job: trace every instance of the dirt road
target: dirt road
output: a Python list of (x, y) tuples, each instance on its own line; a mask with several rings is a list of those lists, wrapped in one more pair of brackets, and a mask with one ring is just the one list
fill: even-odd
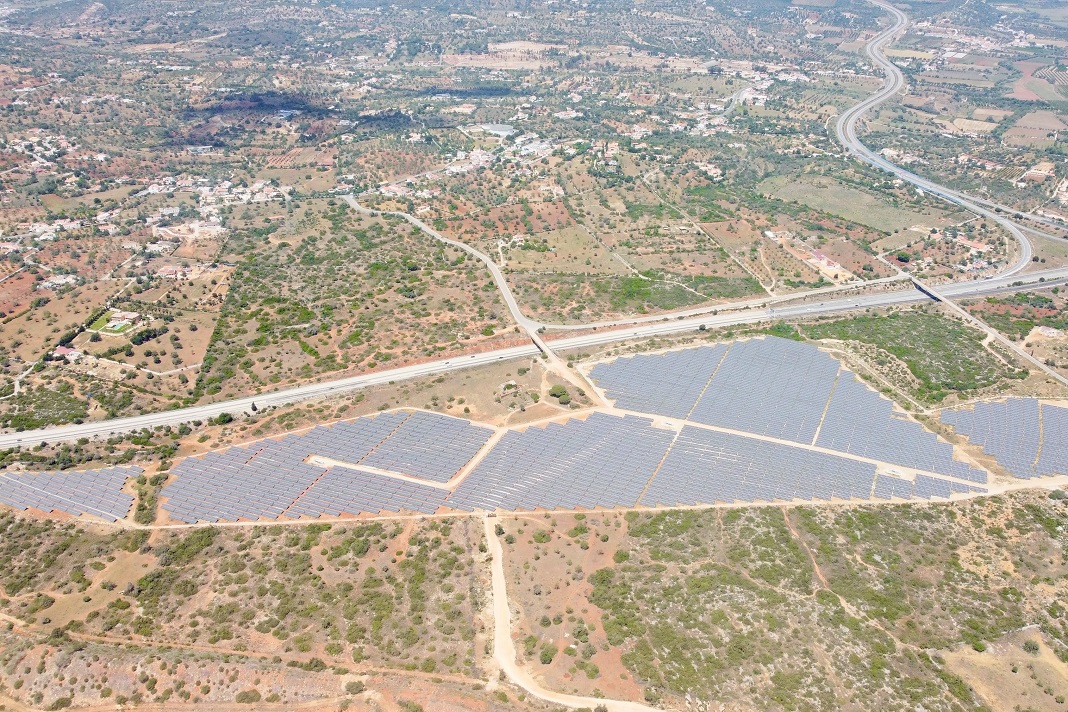
[(511, 616), (508, 600), (502, 548), (500, 541), (494, 531), (493, 522), (487, 517), (483, 517), (483, 521), (487, 543), (492, 559), (492, 580), (494, 631), (494, 658), (511, 681), (532, 695), (549, 702), (573, 708), (594, 708), (602, 706), (613, 712), (663, 712), (657, 708), (634, 702), (603, 699), (558, 693), (541, 687), (531, 674), (517, 663), (516, 649), (512, 639)]

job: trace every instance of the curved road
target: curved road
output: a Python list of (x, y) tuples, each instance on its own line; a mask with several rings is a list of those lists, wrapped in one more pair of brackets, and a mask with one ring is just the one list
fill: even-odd
[(534, 696), (551, 703), (568, 707), (594, 709), (601, 704), (611, 712), (663, 712), (659, 709), (635, 702), (578, 696), (555, 692), (542, 687), (527, 670), (517, 663), (517, 654), (512, 635), (510, 606), (508, 602), (506, 579), (503, 560), (503, 550), (490, 519), (484, 516), (483, 521), (485, 535), (491, 558), (492, 603), (494, 620), (494, 657), (502, 670), (512, 682)]
[(1008, 276), (1019, 273), (1029, 265), (1034, 254), (1030, 240), (1015, 223), (993, 210), (983, 207), (967, 195), (943, 186), (900, 167), (867, 148), (857, 137), (857, 125), (869, 110), (883, 103), (900, 92), (905, 86), (905, 78), (899, 68), (882, 53), (885, 47), (895, 40), (908, 23), (908, 17), (895, 7), (881, 0), (867, 0), (885, 11), (894, 19), (893, 25), (880, 33), (866, 45), (865, 52), (874, 64), (883, 70), (887, 81), (883, 88), (864, 101), (843, 112), (836, 123), (836, 133), (839, 140), (855, 157), (868, 164), (890, 173), (915, 186), (944, 200), (997, 223), (1015, 237), (1019, 245), (1019, 254), (1015, 263), (1001, 274)]

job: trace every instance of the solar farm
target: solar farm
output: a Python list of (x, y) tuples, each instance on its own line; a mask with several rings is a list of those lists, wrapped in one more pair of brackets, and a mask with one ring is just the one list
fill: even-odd
[(1068, 407), (1041, 402), (1034, 398), (1011, 398), (1001, 402), (981, 402), (968, 409), (943, 411), (940, 417), (942, 422), (953, 427), (955, 432), (968, 438), (969, 442), (981, 446), (987, 454), (991, 455), (1014, 477), (1025, 479), (1058, 475), (1068, 475)]
[(439, 486), (457, 475), (494, 434), (493, 429), (451, 417), (419, 411), (382, 413), (375, 416), (315, 428), (308, 432), (184, 460), (172, 470), (176, 477), (162, 489), (163, 507), (171, 518), (183, 522), (269, 519), (290, 517), (410, 511), (432, 513), (442, 506), (449, 491)]
[[(577, 509), (823, 501), (918, 501), (989, 492), (988, 472), (957, 457), (955, 447), (913, 420), (825, 352), (812, 345), (771, 337), (620, 358), (593, 365), (588, 374), (611, 406), (502, 430), (446, 415), (422, 411), (389, 411), (184, 459), (175, 466), (160, 493), (164, 514), (174, 522), (248, 521), (413, 513)], [(1017, 398), (941, 413), (941, 420), (993, 456), (1017, 479), (1066, 474), (1068, 459), (1068, 408)], [(127, 480), (143, 473), (138, 467), (51, 473), (0, 473), (0, 504), (118, 521), (129, 515), (134, 499), (123, 491)]]
[(117, 467), (105, 469), (57, 472), (24, 473), (0, 472), (0, 503), (24, 511), (31, 508), (50, 514), (60, 513), (76, 516), (93, 516), (112, 522), (125, 518), (133, 505), (133, 497), (122, 490), (128, 478), (142, 475), (143, 469), (135, 467)]

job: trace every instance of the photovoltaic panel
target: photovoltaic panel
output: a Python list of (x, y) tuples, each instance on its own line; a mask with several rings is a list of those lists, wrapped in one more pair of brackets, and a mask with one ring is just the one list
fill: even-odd
[(300, 450), (291, 450), (291, 441), (300, 436), (290, 436), (281, 441), (265, 441), (250, 449), (233, 448), (221, 453), (209, 453), (201, 458), (186, 458), (172, 469), (173, 478), (160, 491), (165, 500), (163, 508), (173, 518), (185, 522), (272, 518), (276, 518), (324, 472), (325, 468), (305, 464)]
[(879, 475), (876, 480), (873, 492), (874, 497), (878, 499), (889, 499), (894, 498), (907, 499), (911, 499), (913, 495), (913, 482), (909, 480), (901, 479), (884, 475)]
[(360, 418), (354, 421), (342, 422), (326, 427), (317, 427), (306, 434), (303, 445), (308, 447), (308, 454), (313, 454), (348, 463), (357, 464), (384, 441), (412, 415), (404, 412), (385, 412), (370, 418)]
[(778, 443), (686, 426), (642, 499), (642, 504), (667, 506), (804, 499), (868, 499), (871, 495), (875, 474), (874, 465)]
[(121, 491), (128, 479), (143, 474), (144, 470), (138, 467), (125, 466), (91, 470), (78, 470), (47, 472), (0, 472), (0, 503), (23, 510), (34, 508), (46, 513), (61, 512), (75, 516), (87, 515), (99, 517), (112, 522), (125, 518), (133, 505), (134, 497)]
[(362, 460), (358, 464), (381, 469), (394, 471), (436, 482), (446, 482), (474, 457), (491, 436), (493, 431), (461, 419), (419, 411), (414, 413)]
[(981, 483), (986, 481), (986, 473), (953, 459), (953, 446), (940, 440), (921, 425), (894, 412), (893, 404), (848, 373), (843, 373), (836, 386), (819, 432), (817, 445), (823, 447), (877, 460)]
[(1041, 449), (1035, 467), (1036, 473), (1044, 476), (1068, 474), (1068, 408), (1045, 403), (1041, 405), (1042, 419), (1042, 440)]
[(630, 357), (621, 357), (609, 363), (599, 364), (592, 369), (590, 377), (620, 409), (632, 410), (684, 419), (697, 400), (728, 348), (725, 343), (657, 354), (641, 354)]
[(341, 465), (330, 467), (305, 463), (312, 454), (344, 463), (400, 472), (410, 476), (444, 483), (475, 455), (494, 432), (460, 419), (432, 413), (387, 412), (354, 421), (314, 428), (303, 435), (289, 435), (182, 461), (172, 471), (175, 477), (162, 488), (163, 508), (173, 518), (185, 522), (311, 516), (343, 512), (350, 514), (405, 511), (434, 512), (446, 495), (443, 490), (392, 477), (368, 473)]
[(839, 370), (839, 363), (813, 346), (775, 337), (734, 342), (689, 418), (695, 422), (805, 443), (809, 443), (814, 436)]
[[(943, 411), (940, 415), (942, 422), (953, 427), (958, 434), (966, 436), (970, 442), (980, 446), (1015, 477), (1024, 478), (1055, 474), (1066, 469), (1064, 459), (1058, 462), (1068, 431), (1063, 415), (1066, 409), (1042, 405), (1035, 398), (1012, 398), (1001, 402), (979, 402), (969, 409)], [(1047, 443), (1050, 447), (1045, 458), (1040, 450), (1045, 451)]]
[(338, 516), (342, 514), (372, 513), (410, 511), (428, 513), (434, 513), (443, 503), (448, 491), (436, 488), (343, 467), (334, 467), (325, 472), (287, 511), (287, 516)]
[(522, 432), (510, 431), (462, 482), (446, 502), (449, 507), (465, 510), (559, 509), (633, 506), (674, 437), (671, 431), (653, 428), (647, 419), (594, 413), (584, 421), (573, 419), (564, 424), (551, 423), (544, 428), (531, 427)]

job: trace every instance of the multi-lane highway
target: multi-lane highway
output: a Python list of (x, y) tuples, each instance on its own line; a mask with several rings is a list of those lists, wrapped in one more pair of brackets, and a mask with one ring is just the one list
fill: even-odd
[[(83, 438), (106, 437), (113, 434), (213, 418), (222, 413), (239, 414), (250, 411), (254, 402), (259, 409), (307, 400), (336, 396), (373, 386), (449, 372), (519, 358), (540, 356), (540, 349), (532, 344), (456, 357), (320, 383), (307, 384), (283, 390), (214, 403), (138, 416), (28, 431), (0, 434), (0, 448), (35, 445), (41, 442), (67, 442)], [(896, 291), (839, 298), (823, 302), (729, 310), (724, 308), (717, 314), (686, 318), (664, 317), (658, 322), (611, 330), (602, 330), (550, 341), (554, 350), (573, 350), (633, 339), (674, 334), (699, 329), (758, 323), (771, 320), (808, 318), (860, 309), (919, 303), (929, 298), (912, 287)], [(1018, 277), (1014, 276), (947, 285), (940, 288), (940, 294), (954, 298), (976, 297), (1042, 286), (1046, 287), (1068, 284), (1068, 268), (1059, 268)]]
[(857, 126), (867, 112), (901, 92), (906, 86), (905, 78), (900, 69), (882, 53), (887, 45), (897, 38), (908, 24), (908, 17), (899, 9), (881, 0), (867, 0), (890, 14), (893, 20), (892, 26), (876, 35), (865, 47), (866, 54), (876, 66), (883, 70), (887, 80), (883, 88), (868, 98), (843, 112), (836, 123), (836, 133), (839, 140), (851, 154), (868, 164), (890, 173), (920, 189), (967, 210), (997, 223), (1015, 237), (1018, 244), (1017, 260), (1002, 274), (1009, 275), (1018, 274), (1030, 264), (1033, 254), (1032, 243), (1017, 224), (1001, 213), (995, 212), (999, 208), (1010, 210), (1001, 206), (990, 209), (981, 205), (969, 196), (936, 183), (892, 163), (868, 148), (857, 138)]

